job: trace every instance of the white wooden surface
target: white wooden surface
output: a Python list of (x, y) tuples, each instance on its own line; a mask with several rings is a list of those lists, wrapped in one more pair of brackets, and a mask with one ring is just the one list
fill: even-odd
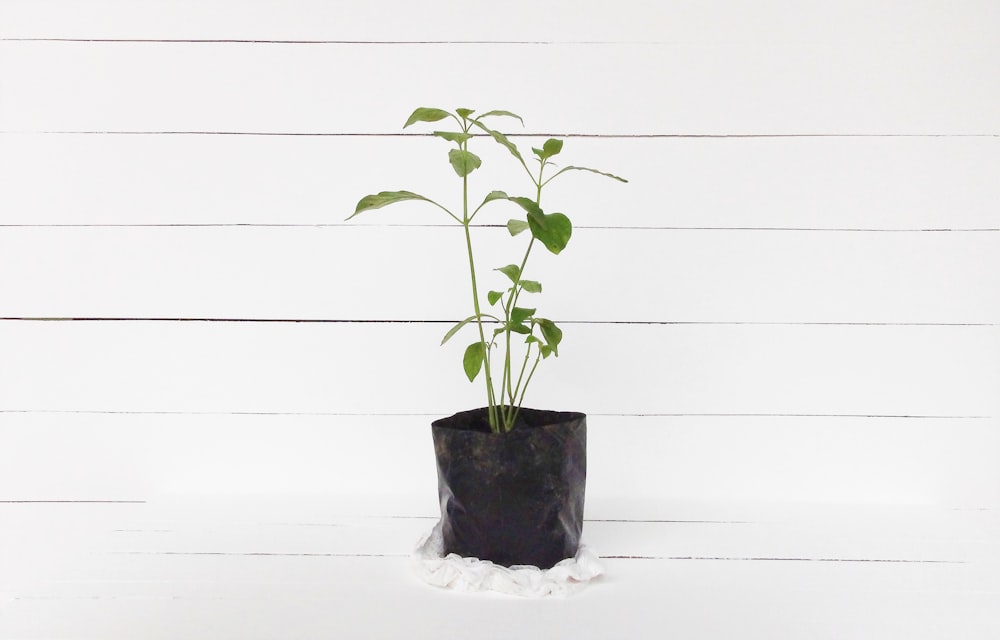
[(462, 635), (490, 638), (543, 634), (547, 637), (604, 638), (679, 635), (692, 638), (994, 638), (1000, 630), (997, 614), (997, 522), (995, 512), (926, 510), (912, 507), (823, 508), (667, 503), (642, 509), (644, 520), (626, 522), (602, 517), (612, 505), (598, 505), (585, 527), (590, 542), (604, 554), (607, 574), (572, 599), (543, 601), (441, 592), (415, 581), (404, 550), (431, 526), (433, 518), (412, 515), (413, 506), (257, 496), (247, 499), (182, 500), (143, 504), (8, 505), (5, 512), (17, 512), (16, 527), (3, 529), (3, 542), (27, 550), (8, 559), (21, 579), (0, 581), (0, 591), (16, 594), (0, 610), (7, 638), (204, 637), (208, 638), (447, 637)]
[[(0, 638), (451, 637), (481, 623), (480, 637), (996, 638), (1000, 632), (1000, 216), (1000, 12), (994, 2), (698, 2), (538, 3), (268, 2), (56, 1), (3, 0), (0, 17)], [(512, 109), (528, 118), (518, 143), (567, 133), (566, 160), (629, 176), (627, 187), (578, 175), (552, 187), (546, 202), (571, 214), (577, 227), (570, 250), (532, 267), (546, 286), (539, 307), (566, 325), (565, 353), (538, 375), (534, 404), (588, 411), (591, 437), (586, 537), (608, 560), (608, 575), (576, 599), (541, 603), (440, 593), (415, 582), (404, 558), (436, 510), (428, 420), (481, 402), (458, 368), (461, 346), (435, 347), (449, 323), (467, 315), (460, 241), (439, 214), (408, 205), (344, 224), (361, 194), (407, 187), (448, 200), (456, 191), (442, 142), (398, 130), (414, 105)], [(519, 190), (516, 171), (502, 170), (474, 188)], [(514, 254), (484, 246), (481, 265), (500, 266)], [(481, 146), (486, 168), (505, 163), (504, 151)], [(503, 224), (508, 214), (498, 207), (486, 224)], [(502, 229), (480, 229), (483, 238), (504, 238)]]

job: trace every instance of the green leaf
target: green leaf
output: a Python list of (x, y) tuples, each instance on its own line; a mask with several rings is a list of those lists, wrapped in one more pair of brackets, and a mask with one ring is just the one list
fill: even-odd
[(456, 113), (462, 118), (468, 118), (475, 110), (464, 108), (457, 108)]
[(534, 200), (526, 197), (508, 197), (509, 200), (517, 204), (528, 213), (540, 213), (543, 211)]
[(534, 320), (541, 330), (543, 336), (547, 344), (551, 349), (553, 354), (558, 355), (558, 346), (562, 339), (563, 333), (561, 329), (557, 327), (555, 323), (547, 319), (536, 319)]
[(526, 280), (521, 280), (520, 284), (524, 290), (530, 293), (540, 293), (542, 290), (542, 284), (536, 281)]
[(533, 152), (541, 162), (545, 162), (545, 161), (561, 152), (563, 145), (563, 141), (558, 139), (550, 138), (543, 145), (542, 149), (532, 147)]
[(533, 236), (544, 244), (548, 250), (554, 254), (559, 254), (566, 246), (572, 234), (572, 225), (568, 217), (561, 213), (545, 214), (540, 210), (528, 213), (528, 222)]
[(541, 354), (543, 359), (547, 358), (555, 352), (555, 350), (547, 345), (543, 344), (539, 346), (539, 350)]
[(484, 199), (480, 206), (477, 209), (488, 203), (492, 201), (503, 199), (508, 199), (509, 197), (505, 192), (501, 191), (491, 191)]
[(471, 134), (460, 132), (434, 131), (433, 135), (444, 139), (448, 141), (460, 144), (472, 138)]
[(494, 270), (499, 271), (504, 274), (515, 284), (517, 284), (520, 273), (520, 269), (517, 265), (513, 264), (508, 265)]
[(541, 340), (537, 337), (533, 335), (529, 335), (525, 340), (524, 342), (527, 344), (536, 343), (541, 343)]
[(417, 122), (433, 122), (441, 120), (452, 115), (448, 112), (440, 109), (423, 107), (415, 109), (404, 125), (404, 129)]
[(480, 115), (479, 118), (482, 118), (492, 116), (503, 116), (515, 118), (521, 122), (522, 126), (524, 125), (523, 119), (518, 115), (509, 111), (503, 110), (493, 110)]
[(459, 177), (465, 177), (481, 166), (481, 159), (473, 153), (460, 149), (452, 149), (449, 153), (449, 161)]
[(563, 168), (546, 181), (546, 183), (550, 181), (559, 175), (568, 171), (573, 171), (573, 170), (590, 172), (611, 178), (627, 184), (628, 180), (613, 174), (586, 167), (572, 166), (568, 166)]
[(507, 222), (507, 228), (511, 236), (515, 236), (529, 228), (529, 224), (524, 220), (512, 219)]
[(474, 381), (482, 367), (485, 358), (486, 350), (486, 346), (484, 342), (480, 341), (467, 346), (463, 358), (463, 367), (466, 375), (470, 382)]
[(445, 335), (440, 344), (442, 345), (446, 343), (454, 334), (464, 326), (470, 322), (476, 320), (477, 316), (476, 315), (472, 315), (453, 326)]
[(553, 254), (558, 254), (565, 248), (572, 234), (572, 225), (568, 217), (561, 213), (545, 214), (535, 201), (525, 197), (512, 197), (508, 199), (517, 204), (527, 211), (528, 224), (534, 237), (541, 241)]
[(514, 307), (511, 311), (510, 316), (510, 323), (513, 324), (520, 325), (535, 313), (536, 309), (531, 309), (518, 307)]
[(505, 292), (495, 291), (489, 291), (487, 297), (488, 301), (491, 306), (496, 304), (503, 296)]
[(543, 152), (544, 156), (542, 160), (547, 159), (560, 153), (563, 146), (563, 141), (559, 139), (549, 138), (543, 145)]
[(516, 324), (512, 322), (505, 325), (506, 329), (510, 330), (512, 332), (524, 335), (530, 335), (531, 332), (529, 327), (525, 325), (521, 324)]
[(365, 211), (377, 209), (398, 202), (409, 200), (420, 200), (431, 202), (429, 199), (415, 193), (407, 191), (386, 191), (366, 196), (359, 201), (353, 214), (348, 218), (348, 220)]
[(503, 134), (497, 131), (495, 131), (484, 125), (478, 120), (474, 120), (471, 122), (487, 133), (506, 148), (516, 158), (523, 164), (524, 164), (523, 158), (515, 145)]

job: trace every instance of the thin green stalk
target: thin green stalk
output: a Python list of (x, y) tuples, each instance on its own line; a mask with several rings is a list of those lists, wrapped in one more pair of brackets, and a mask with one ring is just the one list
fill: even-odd
[(534, 365), (533, 365), (523, 388), (515, 410), (514, 410), (512, 423), (516, 419), (523, 403), (525, 393), (532, 377), (541, 359), (541, 354), (539, 353), (536, 357)]
[[(483, 326), (481, 310), (479, 300), (475, 266), (469, 225), (468, 202), (468, 181), (467, 176), (463, 176), (463, 226), (469, 263), (472, 292), (476, 322), (481, 342), (486, 346), (485, 334)], [(484, 373), (488, 402), (488, 413), (491, 430), (497, 431), (499, 424), (496, 412), (496, 405), (490, 367), (490, 355), (488, 347), (483, 358)], [(467, 150), (467, 145), (463, 143), (463, 150)]]
[[(475, 312), (477, 316), (476, 322), (480, 339), (486, 346), (485, 333), (483, 326), (478, 294), (478, 290), (475, 272), (475, 267), (471, 242), (471, 236), (467, 222), (463, 227), (465, 232), (466, 244), (470, 268), (470, 272)], [(498, 423), (496, 412), (496, 405), (491, 374), (489, 349), (487, 348), (484, 358), (484, 369), (488, 402), (489, 418), (491, 429), (496, 430)]]
[[(512, 369), (510, 360), (511, 346), (511, 332), (508, 328), (505, 332), (506, 348), (504, 374), (504, 382), (512, 408), (515, 404), (517, 389), (512, 387)], [(512, 289), (508, 302), (507, 309), (507, 321), (510, 322), (510, 313), (516, 305), (520, 293), (522, 289), (516, 285)], [(519, 268), (519, 280), (520, 280), (534, 244), (536, 238), (532, 237), (529, 243), (526, 251)], [(505, 430), (510, 431), (513, 427), (513, 417), (505, 410), (504, 417)]]
[[(531, 378), (530, 374), (522, 389), (521, 381), (530, 351), (530, 343), (526, 355), (525, 362), (521, 369), (516, 387), (512, 387), (512, 370), (510, 358), (511, 348), (511, 332), (508, 328), (505, 333), (506, 343), (504, 378), (502, 382), (506, 387), (512, 410), (509, 412), (502, 407), (505, 432), (512, 430), (524, 396), (527, 386)], [(512, 289), (507, 308), (507, 322), (510, 318), (510, 311), (516, 306), (521, 290), (516, 284)], [(519, 268), (519, 281), (522, 276), (536, 238), (532, 236)], [(537, 181), (532, 177), (536, 185), (536, 204), (540, 206), (542, 183), (542, 177), (544, 170), (544, 162), (540, 167)], [(515, 402), (519, 389), (521, 393), (521, 401)], [(502, 385), (501, 391), (502, 395), (504, 388)]]
[(514, 389), (514, 396), (518, 395), (517, 394), (522, 388), (521, 384), (530, 358), (531, 353), (531, 347), (532, 343), (528, 343), (528, 345), (519, 375), (517, 383)]

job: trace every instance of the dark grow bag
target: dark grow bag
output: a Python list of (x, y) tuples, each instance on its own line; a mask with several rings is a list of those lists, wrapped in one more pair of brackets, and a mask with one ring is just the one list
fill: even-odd
[(432, 431), (437, 461), (444, 547), (445, 552), (487, 560), (503, 566), (530, 565), (545, 569), (576, 555), (582, 533), (586, 472), (586, 417), (583, 413), (521, 409), (514, 430), (496, 435), (489, 430), (486, 407), (459, 413), (433, 422)]

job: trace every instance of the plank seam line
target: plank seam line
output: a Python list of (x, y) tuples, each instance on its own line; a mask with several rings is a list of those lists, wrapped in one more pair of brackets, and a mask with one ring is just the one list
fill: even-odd
[[(530, 132), (506, 133), (507, 137), (518, 138), (553, 137), (579, 139), (758, 139), (809, 138), (999, 138), (1000, 133), (842, 133), (758, 133), (752, 134), (730, 133), (636, 133), (632, 134), (614, 133)], [(209, 136), (340, 137), (383, 137), (404, 138), (433, 137), (433, 133), (369, 132), (315, 132), (269, 131), (151, 130), (0, 130), (0, 135), (127, 135), (142, 136), (151, 135), (174, 136)], [(472, 135), (486, 137), (484, 133)]]
[(147, 500), (70, 500), (0, 500), (0, 504), (147, 504)]
[[(474, 46), (493, 45), (509, 46), (513, 45), (546, 46), (687, 46), (691, 45), (708, 46), (724, 45), (759, 46), (756, 40), (710, 39), (630, 40), (556, 40), (536, 39), (514, 40), (484, 39), (421, 39), (409, 40), (277, 38), (122, 38), (98, 37), (8, 36), (0, 38), (0, 42), (85, 43), (112, 44), (224, 44), (303, 45), (397, 46), (436, 45), (470, 45)], [(926, 46), (925, 40), (888, 40), (889, 43)], [(797, 40), (776, 40), (773, 44), (796, 46), (806, 45), (811, 43)], [(944, 41), (951, 46), (956, 41)]]
[(355, 40), (333, 39), (267, 39), (245, 38), (94, 38), (72, 37), (39, 37), (8, 37), (0, 38), (0, 42), (56, 42), (79, 43), (136, 44), (268, 44), (291, 45), (422, 45), (580, 45), (658, 45), (671, 46), (679, 44), (701, 44), (694, 41), (658, 41), (576, 40)]
[(605, 518), (591, 519), (585, 518), (584, 522), (616, 523), (655, 524), (758, 524), (754, 521), (732, 520), (668, 520), (648, 519), (609, 519)]
[[(934, 559), (883, 559), (877, 558), (773, 557), (679, 556), (625, 555), (602, 555), (601, 559), (647, 560), (687, 560), (710, 561), (798, 562), (884, 563), (899, 564), (967, 564), (967, 561)], [(110, 551), (114, 555), (163, 556), (257, 557), (305, 557), (388, 558), (396, 558), (411, 557), (407, 554), (381, 553), (294, 552), (235, 552), (213, 551)]]
[[(2, 316), (0, 322), (158, 322), (296, 324), (454, 324), (457, 320), (379, 319), (333, 319), (311, 318), (238, 318), (194, 317), (157, 317), (69, 316), (65, 317), (26, 316)], [(964, 322), (913, 322), (813, 321), (678, 321), (639, 320), (635, 321), (601, 320), (560, 320), (559, 324), (576, 325), (625, 325), (648, 326), (834, 326), (911, 327), (998, 327), (1000, 323)]]
[(210, 551), (109, 551), (113, 555), (162, 556), (220, 556), (243, 557), (342, 557), (365, 558), (389, 558), (410, 557), (409, 554), (352, 553), (322, 552), (234, 552)]
[[(690, 520), (668, 519), (638, 519), (616, 518), (585, 518), (583, 522), (614, 523), (661, 524), (758, 524), (754, 521), (734, 520)], [(438, 520), (439, 516), (375, 515), (358, 516), (346, 515), (341, 518), (348, 519), (387, 520)], [(304, 527), (340, 527), (345, 525), (337, 523), (325, 522), (274, 522), (269, 524), (277, 526)], [(148, 530), (115, 530), (123, 532), (148, 532)]]
[(724, 561), (807, 562), (881, 563), (900, 564), (967, 564), (968, 561), (932, 559), (928, 560), (900, 559), (856, 558), (831, 558), (819, 557), (815, 558), (801, 557), (753, 557), (677, 556), (622, 555), (605, 555), (600, 557), (604, 559), (673, 560)]
[[(0, 228), (21, 228), (36, 229), (59, 228), (117, 228), (134, 229), (157, 228), (240, 228), (247, 229), (262, 228), (321, 228), (356, 229), (365, 228), (388, 229), (437, 228), (454, 229), (458, 225), (446, 224), (387, 224), (305, 223), (49, 223), (0, 223)], [(711, 231), (824, 232), (875, 233), (989, 233), (1000, 232), (1000, 227), (971, 227), (967, 228), (947, 227), (903, 228), (823, 227), (722, 227), (662, 226), (624, 225), (620, 226), (602, 225), (577, 225), (575, 230), (700, 231)], [(469, 225), (477, 229), (506, 229), (506, 225), (494, 224)]]
[[(192, 411), (170, 410), (79, 410), (57, 409), (0, 409), (0, 414), (91, 415), (139, 415), (184, 416), (262, 416), (343, 417), (437, 417), (443, 415), (449, 415), (450, 411), (419, 413), (382, 413), (334, 412), (258, 411)], [(846, 413), (842, 414), (822, 413), (587, 413), (595, 417), (675, 418), (688, 417), (741, 418), (831, 418), (874, 419), (917, 419), (978, 420), (992, 420), (994, 416), (986, 415), (889, 414)]]

